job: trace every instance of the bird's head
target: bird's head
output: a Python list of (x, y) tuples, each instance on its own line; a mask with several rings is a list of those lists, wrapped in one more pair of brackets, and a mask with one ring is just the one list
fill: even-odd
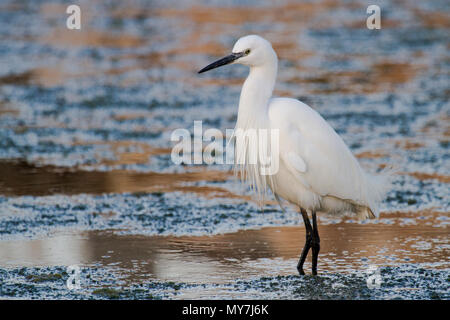
[(249, 35), (241, 38), (236, 42), (232, 50), (232, 53), (210, 64), (197, 73), (202, 73), (217, 68), (224, 65), (237, 63), (253, 67), (260, 66), (270, 62), (276, 61), (277, 57), (269, 41), (257, 35)]

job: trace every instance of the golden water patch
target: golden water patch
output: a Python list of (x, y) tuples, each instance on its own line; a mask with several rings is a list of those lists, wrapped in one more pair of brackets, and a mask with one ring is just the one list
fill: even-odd
[(427, 11), (419, 10), (415, 9), (417, 10), (413, 10), (413, 12), (422, 24), (427, 28), (432, 28), (436, 29), (438, 28), (449, 29), (450, 27), (450, 15), (449, 13), (444, 11), (440, 12), (434, 11)]
[(422, 142), (413, 141), (406, 139), (402, 140), (398, 140), (397, 142), (396, 140), (394, 144), (396, 148), (401, 148), (407, 150), (415, 150), (423, 147), (426, 145)]
[[(27, 195), (40, 196), (56, 194), (79, 194), (83, 193), (92, 194), (138, 192), (162, 192), (185, 191), (190, 192), (196, 188), (195, 186), (187, 187), (183, 184), (202, 181), (225, 181), (231, 177), (229, 172), (206, 170), (192, 172), (174, 173), (138, 172), (122, 170), (102, 171), (85, 171), (74, 168), (66, 168), (47, 165), (39, 166), (20, 161), (11, 161), (5, 160), (0, 162), (0, 194), (8, 196), (18, 196)], [(203, 188), (197, 191), (206, 193), (207, 189)], [(210, 193), (221, 191), (213, 188)]]
[(124, 33), (103, 32), (90, 29), (89, 30), (83, 29), (79, 31), (75, 32), (65, 29), (58, 29), (47, 35), (40, 38), (40, 41), (53, 45), (66, 47), (69, 46), (103, 47), (126, 48), (138, 47), (145, 44), (145, 40), (136, 36)]
[[(367, 70), (344, 71), (319, 73), (315, 76), (307, 78), (294, 78), (289, 82), (312, 83), (310, 92), (320, 94), (332, 93), (355, 94), (382, 92), (390, 91), (394, 90), (396, 86), (404, 84), (414, 79), (418, 72), (424, 66), (413, 66), (408, 63), (399, 63), (388, 61), (372, 64)], [(319, 84), (323, 87), (318, 87)]]
[(406, 174), (411, 176), (417, 179), (422, 180), (432, 180), (434, 179), (439, 181), (443, 183), (450, 183), (450, 176), (436, 173), (428, 174), (430, 173), (416, 172), (405, 172), (399, 174)]
[(11, 103), (5, 101), (1, 101), (0, 99), (0, 116), (9, 114), (10, 115), (17, 115), (19, 114), (19, 110), (16, 109), (15, 110), (13, 105), (11, 105)]
[(387, 156), (387, 154), (381, 151), (364, 151), (366, 152), (362, 152), (355, 155), (358, 158), (366, 158), (370, 159), (377, 158), (382, 158)]

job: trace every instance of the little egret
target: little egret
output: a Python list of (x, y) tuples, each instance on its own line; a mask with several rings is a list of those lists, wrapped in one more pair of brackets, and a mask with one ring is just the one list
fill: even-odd
[[(243, 86), (240, 97), (237, 121), (235, 130), (260, 129), (277, 129), (279, 134), (278, 147), (279, 166), (277, 171), (270, 175), (261, 174), (259, 165), (252, 164), (248, 161), (256, 149), (246, 143), (236, 143), (235, 156), (235, 164), (240, 166), (242, 179), (247, 180), (256, 192), (264, 191), (268, 185), (280, 205), (280, 197), (297, 206), (303, 218), (306, 231), (306, 241), (298, 262), (297, 269), (300, 275), (304, 275), (303, 265), (310, 249), (312, 250), (312, 274), (316, 276), (320, 241), (316, 215), (317, 211), (340, 215), (348, 213), (365, 219), (379, 217), (379, 205), (386, 189), (385, 177), (381, 175), (374, 176), (364, 172), (358, 162), (344, 142), (331, 126), (314, 110), (307, 105), (295, 99), (287, 98), (273, 98), (272, 94), (276, 80), (278, 59), (271, 43), (258, 35), (250, 35), (240, 38), (235, 44), (231, 54), (212, 63), (199, 71), (201, 73), (224, 65), (237, 63), (251, 67)], [(308, 216), (307, 210), (311, 212), (312, 224)]]

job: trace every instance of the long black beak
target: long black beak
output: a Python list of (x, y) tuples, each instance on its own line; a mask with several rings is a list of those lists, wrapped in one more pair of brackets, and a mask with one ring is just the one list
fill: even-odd
[(242, 53), (233, 53), (220, 59), (210, 64), (204, 68), (199, 71), (198, 72), (198, 73), (202, 73), (219, 67), (225, 65), (232, 63), (232, 62), (241, 57), (245, 54)]

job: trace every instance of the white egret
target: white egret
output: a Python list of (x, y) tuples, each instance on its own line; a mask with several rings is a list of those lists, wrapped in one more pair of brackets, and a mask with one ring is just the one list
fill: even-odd
[[(239, 63), (250, 67), (249, 74), (243, 85), (240, 97), (236, 129), (277, 129), (279, 133), (279, 165), (277, 173), (265, 176), (260, 172), (259, 167), (248, 162), (249, 156), (256, 150), (247, 143), (236, 144), (236, 151), (235, 163), (239, 159), (244, 161), (236, 164), (242, 166), (245, 178), (257, 192), (265, 191), (266, 185), (270, 187), (278, 202), (282, 198), (299, 207), (306, 228), (306, 241), (297, 266), (298, 272), (304, 276), (303, 265), (310, 249), (312, 250), (312, 274), (317, 275), (317, 263), (320, 246), (316, 215), (317, 211), (341, 215), (348, 213), (353, 214), (361, 218), (374, 218), (379, 216), (379, 205), (384, 195), (386, 188), (384, 176), (373, 176), (363, 171), (358, 162), (344, 142), (331, 126), (314, 110), (307, 105), (295, 99), (287, 98), (273, 98), (272, 94), (276, 80), (278, 59), (274, 50), (268, 41), (257, 35), (249, 35), (239, 39), (235, 44), (231, 54), (203, 68), (200, 73), (228, 64)], [(312, 225), (309, 219), (307, 210), (311, 211)]]

